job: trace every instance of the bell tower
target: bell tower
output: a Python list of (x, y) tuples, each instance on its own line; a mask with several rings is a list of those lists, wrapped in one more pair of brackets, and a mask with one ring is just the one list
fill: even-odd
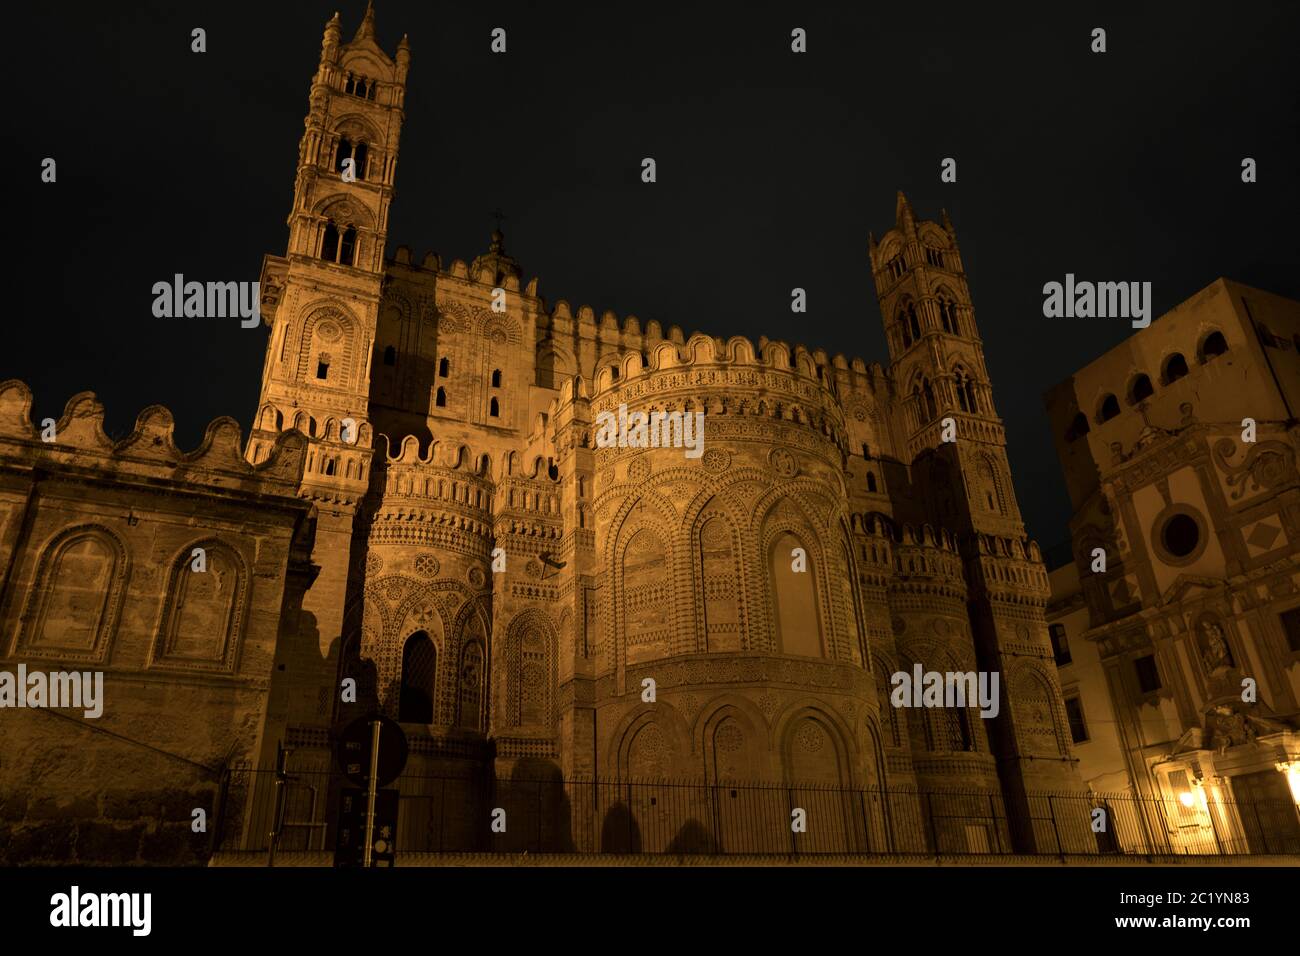
[[(988, 722), (989, 741), (1012, 818), (1030, 820), (1035, 794), (1079, 788), (1062, 695), (1053, 664), (1044, 611), (1050, 589), (1037, 545), (1027, 540), (1011, 480), (1003, 426), (995, 408), (978, 328), (953, 226), (944, 211), (941, 222), (917, 221), (907, 197), (898, 193), (895, 226), (878, 242), (870, 240), (871, 261), (899, 397), (895, 425), (906, 442), (904, 455), (911, 473), (912, 495), (900, 504), (913, 521), (943, 526), (956, 533), (962, 554), (975, 660), (981, 672), (1000, 675), (999, 710)], [(1010, 834), (1017, 849), (1040, 852), (1048, 846), (1043, 834), (1028, 827)], [(1087, 839), (1087, 833), (1069, 835), (1070, 839)]]
[(917, 484), (924, 486), (930, 512), (953, 530), (1023, 536), (1024, 528), (1011, 484), (1002, 423), (996, 412), (978, 328), (954, 230), (945, 210), (940, 223), (917, 221), (907, 197), (898, 192), (895, 227), (879, 241), (869, 240), (873, 272), (896, 382), (901, 392), (900, 427)]
[(373, 432), (368, 419), (371, 360), (385, 268), (384, 254), (389, 209), (392, 199), (410, 51), (404, 36), (391, 59), (376, 42), (374, 11), (369, 4), (359, 28), (350, 43), (341, 44), (338, 13), (326, 24), (318, 68), (312, 80), (304, 132), (300, 142), (286, 255), (265, 257), (261, 275), (261, 310), (269, 335), (258, 410), (245, 456), (254, 464), (266, 457), (279, 431), (297, 427), (310, 441), (299, 495), (316, 503), (316, 542), (311, 561), (320, 569), (305, 599), (295, 637), (282, 640), (286, 678), (271, 698), (272, 718), (307, 724), (331, 718), (333, 706), (317, 689), (335, 687), (335, 670), (342, 645), (356, 627), (344, 619), (349, 583), (361, 555), (352, 553), (356, 508), (368, 487)]

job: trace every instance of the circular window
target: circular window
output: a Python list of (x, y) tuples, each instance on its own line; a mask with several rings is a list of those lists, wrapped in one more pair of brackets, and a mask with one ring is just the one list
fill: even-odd
[(1205, 550), (1209, 541), (1205, 518), (1191, 505), (1174, 503), (1168, 506), (1157, 515), (1151, 526), (1151, 540), (1156, 557), (1166, 564), (1174, 566), (1186, 566), (1195, 562)]
[(1200, 539), (1200, 530), (1195, 520), (1185, 512), (1174, 515), (1167, 520), (1161, 532), (1161, 537), (1165, 550), (1175, 557), (1185, 558), (1195, 551)]

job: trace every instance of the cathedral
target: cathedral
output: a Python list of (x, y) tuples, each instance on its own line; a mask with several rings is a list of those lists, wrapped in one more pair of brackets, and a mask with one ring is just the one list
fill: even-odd
[[(243, 445), (233, 421), (218, 420), (198, 453), (176, 452), (166, 409), (145, 410), (132, 437), (108, 443), (93, 395), (75, 396), (53, 442), (40, 440), (22, 383), (0, 383), (2, 665), (82, 661), (110, 672), (106, 714), (120, 739), (83, 733), (105, 773), (126, 737), (189, 761), (189, 769), (142, 755), (135, 785), (184, 802), (207, 799), (205, 768), (269, 767), (288, 749), (293, 770), (330, 771), (332, 730), (375, 709), (401, 723), (409, 744), (403, 800), (436, 777), (766, 784), (841, 792), (951, 793), (1006, 810), (999, 833), (977, 833), (957, 815), (943, 815), (916, 839), (968, 849), (1043, 849), (1036, 798), (1081, 789), (1044, 615), (1050, 589), (1038, 548), (1025, 534), (953, 223), (920, 219), (900, 192), (893, 225), (868, 246), (890, 361), (884, 366), (779, 341), (724, 338), (542, 299), (498, 232), (472, 262), (386, 251), (411, 50), (404, 37), (391, 57), (376, 41), (371, 9), (347, 43), (337, 15), (327, 23), (297, 159), (287, 250), (264, 258), (259, 285), (267, 348), (253, 430)], [(891, 675), (914, 671), (1000, 675), (997, 706), (891, 707)], [(698, 454), (666, 442), (597, 442), (598, 420), (702, 416)], [(73, 815), (108, 843), (126, 827), (102, 794)], [(0, 805), (35, 774), (32, 749), (0, 771)], [(199, 541), (219, 574), (197, 585), (185, 562)], [(82, 733), (29, 715), (35, 733)], [(626, 814), (653, 814), (654, 799), (635, 797)], [(45, 503), (60, 480), (83, 489)], [(145, 823), (138, 857), (156, 826)]]

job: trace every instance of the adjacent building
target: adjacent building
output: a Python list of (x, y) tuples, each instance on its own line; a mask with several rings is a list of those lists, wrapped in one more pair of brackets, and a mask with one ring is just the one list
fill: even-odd
[(1071, 563), (1052, 571), (1048, 623), (1082, 778), (1097, 791), (1123, 790), (1144, 799), (1153, 832), (1170, 834), (1176, 846), (1257, 851), (1300, 850), (1300, 731), (1300, 483), (1296, 410), (1300, 405), (1300, 303), (1221, 278), (1046, 393), (1046, 404), (1072, 502)]

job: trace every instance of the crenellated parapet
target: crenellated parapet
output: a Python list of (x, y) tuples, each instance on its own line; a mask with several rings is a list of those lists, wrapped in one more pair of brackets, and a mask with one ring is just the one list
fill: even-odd
[(977, 533), (968, 547), (970, 563), (976, 571), (975, 579), (980, 590), (992, 600), (1044, 609), (1050, 593), (1047, 575), (1038, 544), (1025, 538), (999, 536)]
[[(627, 352), (599, 368), (591, 385), (593, 426), (599, 426), (603, 413), (618, 415), (624, 406), (628, 413), (704, 414), (704, 447), (720, 442), (761, 440), (817, 455), (832, 467), (841, 467), (848, 445), (843, 412), (824, 377), (807, 352), (799, 351), (792, 357), (784, 343), (769, 342), (761, 354), (755, 354), (751, 343), (741, 336), (724, 341), (697, 334), (681, 346), (663, 341), (649, 353)], [(599, 447), (598, 463), (639, 455), (640, 447)]]
[(859, 582), (863, 587), (886, 588), (893, 581), (895, 565), (894, 548), (895, 543), (893, 522), (881, 515), (851, 513), (848, 521), (856, 540), (856, 560)]
[(964, 600), (966, 596), (966, 584), (963, 561), (957, 540), (948, 530), (926, 524), (919, 527), (900, 525), (896, 534), (893, 554), (895, 578), (890, 587), (900, 594), (929, 595)]
[(264, 459), (254, 466), (244, 460), (240, 425), (227, 416), (210, 423), (198, 448), (184, 453), (174, 443), (174, 418), (166, 407), (155, 405), (142, 409), (130, 434), (115, 442), (104, 433), (104, 407), (92, 392), (82, 392), (69, 398), (61, 418), (34, 426), (31, 419), (32, 394), (23, 381), (0, 381), (0, 454), (36, 468), (56, 466), (126, 479), (175, 481), (253, 494), (294, 495), (305, 467), (307, 440), (294, 431), (280, 434)]
[(390, 453), (388, 436), (380, 435), (377, 444), (378, 457), (371, 478), (371, 504), (367, 507), (371, 544), (407, 544), (440, 545), (481, 557), (492, 534), (492, 506), (495, 486), (490, 474), (490, 457), (485, 453), (477, 453), (466, 446), (433, 442), (423, 455), (416, 438), (407, 435), (394, 455)]

